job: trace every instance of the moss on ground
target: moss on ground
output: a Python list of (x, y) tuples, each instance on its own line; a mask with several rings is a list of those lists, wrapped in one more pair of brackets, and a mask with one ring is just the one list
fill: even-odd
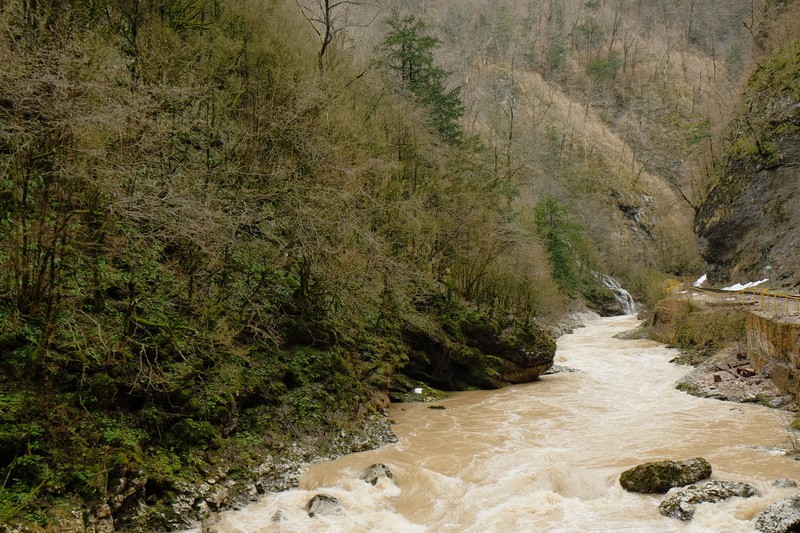
[(779, 164), (783, 157), (779, 146), (781, 138), (789, 138), (800, 130), (800, 113), (794, 104), (800, 99), (800, 39), (788, 44), (761, 64), (751, 76), (745, 91), (745, 100), (748, 106), (748, 112), (735, 123), (735, 138), (726, 151), (731, 160), (750, 160), (767, 167)]

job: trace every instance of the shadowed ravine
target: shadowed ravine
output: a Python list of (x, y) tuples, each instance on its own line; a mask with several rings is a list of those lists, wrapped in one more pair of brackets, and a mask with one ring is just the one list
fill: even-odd
[[(429, 404), (400, 404), (391, 409), (398, 444), (313, 466), (301, 481), (301, 489), (273, 495), (243, 510), (224, 513), (208, 529), (217, 532), (300, 531), (610, 531), (754, 531), (752, 519), (772, 501), (798, 490), (772, 488), (771, 481), (780, 478), (800, 479), (800, 463), (783, 455), (787, 418), (783, 412), (756, 405), (730, 403), (693, 397), (673, 389), (673, 383), (688, 370), (667, 362), (676, 352), (652, 341), (612, 339), (615, 334), (632, 328), (638, 323), (632, 316), (597, 320), (558, 341), (556, 363), (582, 371), (545, 376), (539, 382), (499, 390), (459, 393), (439, 403), (445, 410), (429, 410)], [(682, 459), (703, 456), (714, 466), (714, 479), (744, 481), (754, 485), (762, 496), (699, 506), (693, 522), (687, 524), (658, 515), (657, 506), (661, 498), (627, 493), (618, 484), (619, 472), (638, 463), (660, 459)], [(339, 498), (343, 508), (341, 515), (309, 518), (304, 509), (307, 500), (320, 491)], [(375, 462), (384, 462), (394, 471), (396, 485), (384, 478), (374, 487), (358, 479), (359, 470)]]

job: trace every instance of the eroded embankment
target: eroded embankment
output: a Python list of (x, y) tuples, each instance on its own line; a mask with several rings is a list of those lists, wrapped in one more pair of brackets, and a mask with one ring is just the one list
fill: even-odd
[(800, 387), (800, 315), (796, 314), (778, 315), (769, 315), (762, 312), (752, 311), (748, 314), (746, 323), (747, 351), (750, 359), (756, 371), (769, 373), (777, 387), (783, 392), (797, 398)]
[(657, 307), (649, 324), (649, 337), (679, 348), (682, 352), (675, 362), (697, 365), (696, 369), (685, 376), (677, 383), (678, 388), (694, 395), (732, 401), (761, 403), (773, 407), (787, 408), (795, 404), (800, 384), (800, 372), (797, 367), (800, 359), (800, 315), (768, 313), (748, 308), (738, 304), (724, 305), (675, 299), (662, 301)]

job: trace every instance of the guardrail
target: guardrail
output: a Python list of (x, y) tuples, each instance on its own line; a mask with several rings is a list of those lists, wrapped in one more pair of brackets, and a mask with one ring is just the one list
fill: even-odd
[(759, 300), (759, 304), (760, 308), (770, 307), (781, 312), (790, 313), (800, 313), (800, 296), (791, 295), (778, 293), (767, 290), (761, 291), (754, 291), (750, 293), (756, 296)]
[[(708, 303), (745, 305), (754, 307), (764, 311), (771, 311), (777, 313), (800, 314), (800, 295), (793, 295), (767, 289), (746, 289), (735, 291), (697, 287), (692, 285), (678, 284), (670, 284), (669, 293), (685, 294), (688, 299), (694, 300), (695, 295), (703, 294), (702, 300)], [(682, 293), (677, 290), (681, 288), (686, 289)]]

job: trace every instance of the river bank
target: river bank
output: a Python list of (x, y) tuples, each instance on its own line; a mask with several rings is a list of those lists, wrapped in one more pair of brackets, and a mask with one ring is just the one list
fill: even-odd
[[(785, 456), (786, 425), (778, 411), (754, 404), (735, 405), (687, 395), (675, 389), (673, 384), (691, 368), (669, 363), (678, 353), (654, 341), (614, 339), (614, 335), (634, 328), (639, 322), (630, 316), (588, 321), (587, 326), (559, 339), (556, 363), (581, 371), (543, 376), (538, 383), (513, 386), (497, 391), (463, 392), (435, 403), (441, 409), (429, 409), (431, 404), (394, 404), (389, 411), (398, 442), (373, 451), (349, 455), (332, 462), (313, 465), (301, 479), (299, 489), (268, 495), (244, 510), (220, 514), (206, 523), (206, 530), (221, 533), (268, 531), (509, 531), (753, 531), (752, 519), (773, 501), (792, 493), (792, 489), (772, 486), (778, 478), (800, 479), (800, 464)], [(657, 514), (658, 498), (627, 493), (618, 485), (618, 473), (642, 461), (705, 456), (714, 467), (714, 479), (749, 482), (761, 496), (700, 506), (693, 522), (687, 525)], [(320, 492), (334, 496), (341, 502), (341, 514), (311, 518), (304, 509), (309, 499)], [(388, 465), (395, 474), (395, 481), (382, 480), (374, 487), (357, 479), (362, 468), (377, 461)]]
[[(263, 458), (259, 465), (245, 472), (235, 466), (221, 465), (206, 472), (206, 479), (198, 483), (183, 482), (170, 487), (172, 494), (168, 506), (153, 507), (154, 501), (146, 497), (148, 481), (144, 476), (132, 476), (116, 480), (113, 485), (113, 493), (109, 501), (89, 509), (67, 511), (60, 509), (53, 509), (53, 519), (61, 533), (137, 532), (153, 523), (153, 531), (160, 529), (155, 524), (166, 524), (172, 531), (199, 525), (215, 512), (241, 508), (256, 501), (265, 494), (288, 490), (298, 486), (300, 478), (311, 464), (333, 460), (345, 455), (377, 448), (398, 441), (391, 429), (388, 415), (384, 413), (366, 417), (360, 427), (334, 436), (322, 443), (317, 439), (296, 440), (289, 446)], [(26, 533), (32, 530), (24, 526), (0, 524), (0, 533)]]
[(642, 334), (680, 349), (680, 354), (672, 361), (695, 366), (677, 384), (678, 388), (692, 395), (742, 403), (758, 403), (771, 407), (797, 411), (797, 394), (800, 387), (797, 376), (800, 357), (800, 315), (769, 312), (735, 302), (719, 299), (692, 301), (684, 299), (667, 299), (660, 303), (642, 330)]

